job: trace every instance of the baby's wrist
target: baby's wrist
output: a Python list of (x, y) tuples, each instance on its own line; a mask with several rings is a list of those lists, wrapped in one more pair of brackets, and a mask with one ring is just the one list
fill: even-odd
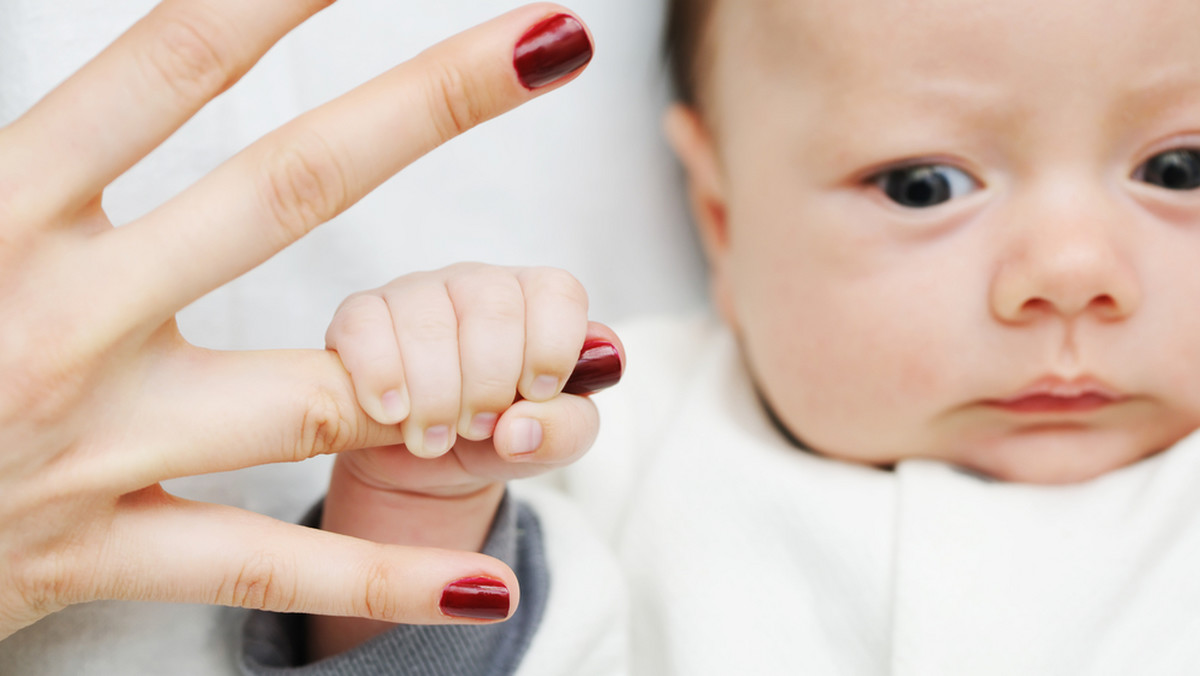
[(482, 484), (477, 488), (444, 492), (424, 492), (383, 487), (368, 480), (354, 470), (353, 463), (347, 458), (339, 458), (334, 466), (320, 524), (321, 529), (386, 544), (432, 547), (465, 551), (480, 551), (486, 541), (492, 522), (505, 492), (505, 485), (502, 481)]

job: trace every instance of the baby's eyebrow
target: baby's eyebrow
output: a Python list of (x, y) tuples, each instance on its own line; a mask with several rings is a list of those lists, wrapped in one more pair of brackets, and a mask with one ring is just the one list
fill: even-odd
[(1142, 74), (1136, 85), (1127, 89), (1121, 100), (1121, 115), (1128, 117), (1151, 115), (1180, 106), (1200, 103), (1200, 69), (1191, 67), (1174, 67)]

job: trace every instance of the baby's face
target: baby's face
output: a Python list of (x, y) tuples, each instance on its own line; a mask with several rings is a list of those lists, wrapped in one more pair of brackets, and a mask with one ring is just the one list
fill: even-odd
[(716, 174), (699, 195), (720, 307), (742, 340), (754, 377), (777, 416), (800, 440), (829, 456), (875, 465), (916, 457), (940, 458), (1005, 480), (1067, 483), (1090, 478), (1162, 450), (1200, 426), (1200, 154), (1200, 2), (1193, 0), (723, 0), (717, 8), (714, 69), (707, 77)]

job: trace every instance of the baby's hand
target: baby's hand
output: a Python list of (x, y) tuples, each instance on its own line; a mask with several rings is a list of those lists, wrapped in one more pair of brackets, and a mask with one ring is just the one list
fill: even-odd
[[(546, 268), (526, 269), (460, 264), (435, 272), (409, 275), (373, 291), (353, 295), (339, 308), (327, 334), (327, 346), (338, 353), (350, 374), (362, 409), (381, 423), (399, 424), (405, 444), (340, 453), (336, 461), (320, 524), (322, 529), (383, 543), (472, 551), (482, 550), (507, 480), (529, 476), (572, 462), (590, 447), (599, 428), (596, 407), (583, 394), (612, 385), (619, 379), (624, 361), (619, 341), (609, 328), (587, 321), (587, 296), (571, 275)], [(488, 593), (442, 597), (441, 609), (447, 617), (491, 621), (504, 619), (514, 611), (520, 595), (516, 577), (510, 570), (483, 580)], [(310, 658), (317, 659), (341, 653), (390, 628), (385, 622), (315, 615), (308, 624)], [(455, 599), (473, 599), (483, 607), (462, 607)]]
[(337, 352), (351, 375), (360, 405), (372, 417), (385, 424), (400, 424), (404, 446), (369, 449), (342, 455), (357, 478), (377, 488), (449, 496), (473, 493), (489, 483), (526, 476), (573, 461), (591, 445), (598, 428), (597, 410), (586, 398), (561, 393), (588, 393), (616, 383), (624, 360), (618, 339), (607, 327), (587, 321), (587, 295), (575, 279), (563, 271), (545, 268), (508, 268), (463, 263), (442, 270), (405, 276), (379, 289), (350, 296), (337, 311), (327, 334), (327, 347)]

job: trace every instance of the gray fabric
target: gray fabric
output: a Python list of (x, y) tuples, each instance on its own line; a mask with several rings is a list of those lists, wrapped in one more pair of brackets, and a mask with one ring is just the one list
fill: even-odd
[[(549, 577), (539, 522), (532, 509), (506, 495), (498, 510), (483, 551), (510, 564), (521, 583), (521, 604), (510, 620), (500, 624), (463, 626), (430, 626), (400, 625), (349, 652), (314, 663), (304, 665), (305, 617), (257, 611), (250, 614), (242, 632), (241, 671), (248, 676), (366, 676), (380, 674), (400, 676), (509, 676), (516, 671), (540, 622), (549, 592)], [(319, 523), (321, 504), (317, 505), (303, 521), (306, 526)]]

